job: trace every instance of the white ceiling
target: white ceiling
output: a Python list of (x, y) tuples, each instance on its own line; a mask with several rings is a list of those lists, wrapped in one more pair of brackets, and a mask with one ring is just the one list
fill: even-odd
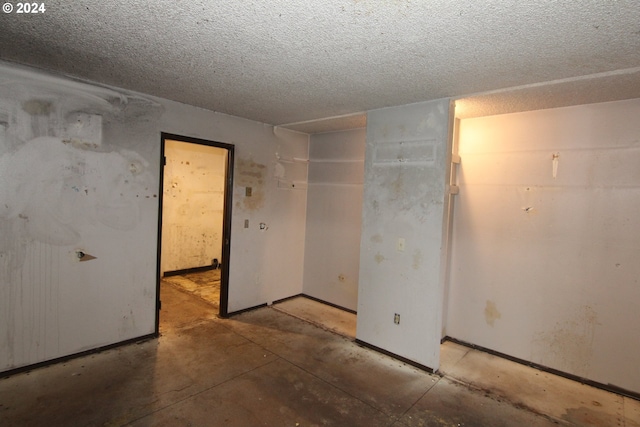
[(452, 0), (278, 0), (268, 1), (246, 0), (137, 1), (125, 0), (45, 0), (46, 13), (25, 15), (0, 13), (0, 58), (272, 124), (307, 132), (315, 132), (362, 125), (367, 110), (447, 97), (472, 99), (460, 102), (460, 115), (470, 116), (629, 98), (640, 97), (640, 3), (636, 0), (528, 1)]

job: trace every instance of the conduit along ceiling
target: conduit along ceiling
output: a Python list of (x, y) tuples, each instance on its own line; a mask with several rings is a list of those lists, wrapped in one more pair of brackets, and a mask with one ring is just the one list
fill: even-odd
[(0, 15), (0, 58), (53, 71), (66, 75), (146, 93), (237, 116), (307, 132), (361, 126), (367, 110), (447, 97), (475, 97), (461, 107), (466, 117), (497, 113), (640, 97), (640, 7), (636, 0), (561, 2), (539, 1), (490, 1), (328, 0), (316, 3), (305, 0), (256, 1), (154, 1), (96, 0), (74, 1), (47, 0), (45, 13), (30, 14), (4, 13)]

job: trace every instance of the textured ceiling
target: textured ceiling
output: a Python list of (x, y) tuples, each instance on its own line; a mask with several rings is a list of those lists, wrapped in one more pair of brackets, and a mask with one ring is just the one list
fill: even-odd
[(548, 99), (551, 107), (581, 102), (640, 97), (640, 3), (636, 1), (531, 1), (369, 0), (192, 1), (46, 0), (46, 13), (24, 15), (0, 13), (0, 58), (98, 82), (121, 87), (275, 125), (296, 124), (290, 127), (307, 132), (335, 129), (335, 120), (325, 120), (314, 128), (312, 120), (336, 116), (338, 120), (372, 109), (446, 97), (474, 96), (465, 106), (467, 116), (477, 115), (472, 110), (502, 112), (545, 107)]

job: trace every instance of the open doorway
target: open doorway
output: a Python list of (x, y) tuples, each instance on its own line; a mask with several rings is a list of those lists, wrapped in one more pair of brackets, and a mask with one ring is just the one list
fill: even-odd
[[(161, 307), (160, 294), (161, 286), (171, 285), (206, 301), (222, 318), (228, 315), (228, 289), (231, 217), (231, 205), (234, 145), (162, 133), (162, 158), (160, 176), (160, 196), (158, 250), (158, 311)], [(159, 327), (159, 311), (155, 322), (157, 331)]]

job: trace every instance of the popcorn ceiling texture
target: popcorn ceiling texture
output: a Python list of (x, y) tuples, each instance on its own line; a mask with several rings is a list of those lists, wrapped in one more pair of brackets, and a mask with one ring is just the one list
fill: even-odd
[[(118, 1), (90, 0), (69, 2), (49, 0), (44, 14), (0, 14), (0, 59), (21, 63), (271, 124), (282, 125), (447, 97), (462, 97), (526, 85), (526, 100), (514, 101), (510, 91), (473, 103), (477, 106), (490, 101), (494, 107), (483, 106), (487, 111), (502, 112), (495, 102), (505, 102), (508, 110), (545, 107), (551, 91), (553, 106), (568, 105), (585, 100), (584, 91), (592, 93), (587, 102), (640, 97), (640, 8), (636, 0), (611, 2), (491, 1), (328, 0), (316, 3), (305, 0), (257, 1)], [(533, 84), (560, 80), (566, 84), (529, 86)]]

